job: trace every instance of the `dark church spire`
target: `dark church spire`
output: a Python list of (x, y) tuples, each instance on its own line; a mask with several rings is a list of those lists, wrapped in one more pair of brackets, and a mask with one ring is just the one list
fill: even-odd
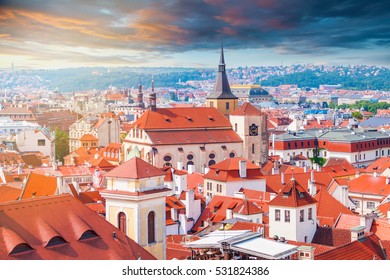
[(216, 83), (215, 82), (214, 88), (210, 95), (206, 98), (211, 99), (238, 99), (231, 91), (227, 77), (225, 67), (226, 67), (225, 63), (224, 54), (223, 44), (221, 44), (221, 49), (220, 60), (218, 68)]
[(141, 79), (139, 76), (139, 80), (138, 91), (136, 101), (136, 107), (140, 108), (144, 108), (145, 106), (144, 102), (143, 101), (143, 95), (142, 88)]
[(154, 79), (152, 76), (152, 90), (149, 96), (149, 104), (151, 111), (156, 111), (156, 95), (154, 91)]

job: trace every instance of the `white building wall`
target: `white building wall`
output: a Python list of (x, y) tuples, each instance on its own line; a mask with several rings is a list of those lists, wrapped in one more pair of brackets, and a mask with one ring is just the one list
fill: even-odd
[[(311, 205), (297, 208), (287, 207), (269, 206), (269, 236), (272, 237), (276, 235), (279, 237), (283, 237), (288, 240), (292, 240), (296, 241), (305, 242), (305, 236), (307, 236), (306, 242), (311, 242), (314, 236), (317, 227), (316, 220), (316, 204)], [(281, 214), (280, 217), (280, 221), (275, 221), (275, 209), (279, 209)], [(285, 222), (285, 210), (290, 210), (290, 222)], [(312, 220), (308, 220), (308, 208), (312, 208)], [(300, 210), (304, 210), (304, 221), (300, 223)]]
[(53, 143), (51, 139), (45, 135), (42, 131), (38, 130), (25, 130), (20, 132), (20, 133), (16, 135), (16, 142), (18, 149), (22, 152), (28, 152), (37, 151), (42, 153), (47, 156), (53, 156)]

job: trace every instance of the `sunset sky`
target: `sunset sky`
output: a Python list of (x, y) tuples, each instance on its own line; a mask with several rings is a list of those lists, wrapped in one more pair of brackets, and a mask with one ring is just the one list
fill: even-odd
[(53, 68), (95, 66), (172, 66), (195, 67), (216, 67), (219, 57), (219, 49), (223, 38), (227, 67), (304, 64), (328, 64), (332, 65), (347, 64), (390, 65), (390, 5), (388, 0), (329, 0), (325, 1), (307, 0), (165, 0), (130, 0), (126, 1), (112, 0), (108, 1), (74, 0), (60, 1), (48, 0), (0, 1), (0, 68), (10, 68), (12, 63), (18, 68)]

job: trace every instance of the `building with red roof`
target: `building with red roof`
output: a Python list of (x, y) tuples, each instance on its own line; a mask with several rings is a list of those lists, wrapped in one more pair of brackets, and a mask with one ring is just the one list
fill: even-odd
[(139, 259), (150, 260), (155, 260), (155, 257), (113, 226), (107, 222), (70, 195), (66, 194), (56, 196), (38, 197), (0, 203), (0, 259), (5, 260), (120, 260), (135, 260)]
[(210, 166), (209, 172), (204, 175), (204, 184), (205, 188), (204, 193), (206, 197), (211, 197), (215, 195), (233, 196), (235, 192), (239, 191), (241, 188), (252, 189), (261, 191), (265, 191), (265, 181), (262, 177), (260, 167), (241, 157), (237, 157), (233, 158), (229, 158)]
[(128, 159), (131, 152), (135, 149), (140, 151), (141, 158), (157, 167), (170, 166), (177, 167), (177, 169), (186, 169), (190, 165), (194, 165), (194, 171), (205, 173), (205, 168), (225, 158), (238, 156), (242, 156), (242, 140), (233, 129), (228, 119), (215, 108), (201, 107), (194, 108), (158, 108), (154, 111), (148, 110), (137, 120), (132, 125), (132, 127), (123, 142), (124, 158)]
[(107, 184), (106, 188), (100, 190), (101, 196), (106, 200), (106, 219), (120, 230), (139, 244), (159, 259), (165, 259), (166, 247), (165, 233), (166, 223), (166, 196), (171, 193), (171, 189), (166, 188), (164, 185), (165, 172), (137, 157), (134, 157), (105, 174)]
[(390, 195), (390, 178), (376, 175), (363, 174), (358, 177), (348, 182), (349, 190), (349, 196), (354, 202), (356, 206), (356, 211), (362, 215), (364, 214), (371, 213), (384, 199)]
[(229, 115), (229, 119), (232, 124), (235, 131), (243, 140), (243, 157), (252, 162), (258, 165), (261, 165), (267, 162), (268, 156), (268, 141), (267, 114), (261, 111), (249, 103), (245, 102)]
[(278, 194), (277, 196), (268, 203), (269, 211), (269, 217), (270, 235), (273, 236), (283, 237), (288, 240), (292, 240), (304, 242), (311, 242), (316, 231), (316, 225), (317, 213), (316, 206), (317, 202), (293, 177)]
[[(96, 146), (106, 146), (112, 142), (120, 143), (120, 124), (118, 116), (112, 113), (104, 113), (100, 115), (93, 115), (87, 116), (78, 120), (70, 126), (69, 131), (69, 141), (70, 153), (83, 145), (82, 144), (92, 143), (96, 142), (95, 138), (98, 139)], [(88, 141), (85, 138), (82, 142), (82, 137), (87, 134), (92, 135), (87, 137)], [(96, 137), (92, 138), (91, 136)]]

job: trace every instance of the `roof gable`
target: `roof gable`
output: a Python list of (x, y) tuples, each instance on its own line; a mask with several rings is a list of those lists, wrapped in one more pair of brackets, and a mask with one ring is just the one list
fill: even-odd
[(105, 173), (105, 177), (113, 177), (129, 179), (134, 179), (147, 178), (159, 176), (165, 176), (165, 172), (154, 166), (137, 157), (133, 157), (133, 158), (127, 161), (121, 165), (113, 169), (106, 174)]

